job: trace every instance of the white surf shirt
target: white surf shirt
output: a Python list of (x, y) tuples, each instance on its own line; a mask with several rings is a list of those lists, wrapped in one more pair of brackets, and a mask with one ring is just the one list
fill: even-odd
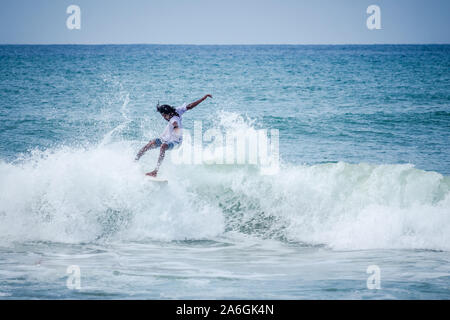
[[(161, 140), (166, 143), (173, 142), (181, 143), (182, 141), (182, 114), (187, 111), (187, 104), (185, 103), (180, 107), (176, 108), (176, 112), (177, 112), (179, 116), (174, 116), (170, 119), (168, 124), (163, 132), (160, 137)], [(177, 122), (178, 128), (174, 130), (174, 122)]]

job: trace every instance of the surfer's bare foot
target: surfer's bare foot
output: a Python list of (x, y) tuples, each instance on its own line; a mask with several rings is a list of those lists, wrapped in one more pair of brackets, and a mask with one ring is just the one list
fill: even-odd
[(156, 177), (157, 175), (157, 170), (154, 170), (154, 171), (146, 173), (147, 177), (148, 176)]

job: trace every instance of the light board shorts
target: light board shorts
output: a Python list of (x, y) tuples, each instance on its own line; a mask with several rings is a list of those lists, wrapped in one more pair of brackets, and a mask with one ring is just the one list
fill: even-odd
[[(173, 149), (177, 147), (182, 143), (177, 141), (173, 141), (171, 142), (165, 142), (168, 146), (167, 150), (169, 150)], [(160, 138), (156, 138), (158, 139), (155, 139), (155, 143), (157, 147), (161, 146), (163, 142), (162, 141)]]

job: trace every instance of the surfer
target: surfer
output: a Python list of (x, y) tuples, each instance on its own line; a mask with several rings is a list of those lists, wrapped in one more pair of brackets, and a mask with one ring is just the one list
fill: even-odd
[(162, 134), (159, 138), (153, 139), (138, 152), (135, 160), (139, 160), (146, 151), (160, 147), (160, 153), (156, 167), (152, 172), (145, 173), (146, 175), (156, 177), (160, 166), (165, 156), (165, 152), (181, 145), (182, 141), (182, 115), (188, 110), (190, 110), (195, 107), (209, 97), (209, 98), (213, 98), (209, 93), (202, 98), (189, 104), (184, 103), (181, 107), (175, 108), (169, 105), (157, 105), (157, 110), (165, 120), (169, 122)]

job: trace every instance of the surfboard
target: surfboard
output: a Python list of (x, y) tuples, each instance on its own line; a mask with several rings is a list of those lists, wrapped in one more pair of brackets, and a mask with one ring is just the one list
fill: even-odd
[(148, 179), (153, 182), (161, 184), (168, 184), (168, 180), (156, 177), (148, 176), (147, 175), (147, 179)]

